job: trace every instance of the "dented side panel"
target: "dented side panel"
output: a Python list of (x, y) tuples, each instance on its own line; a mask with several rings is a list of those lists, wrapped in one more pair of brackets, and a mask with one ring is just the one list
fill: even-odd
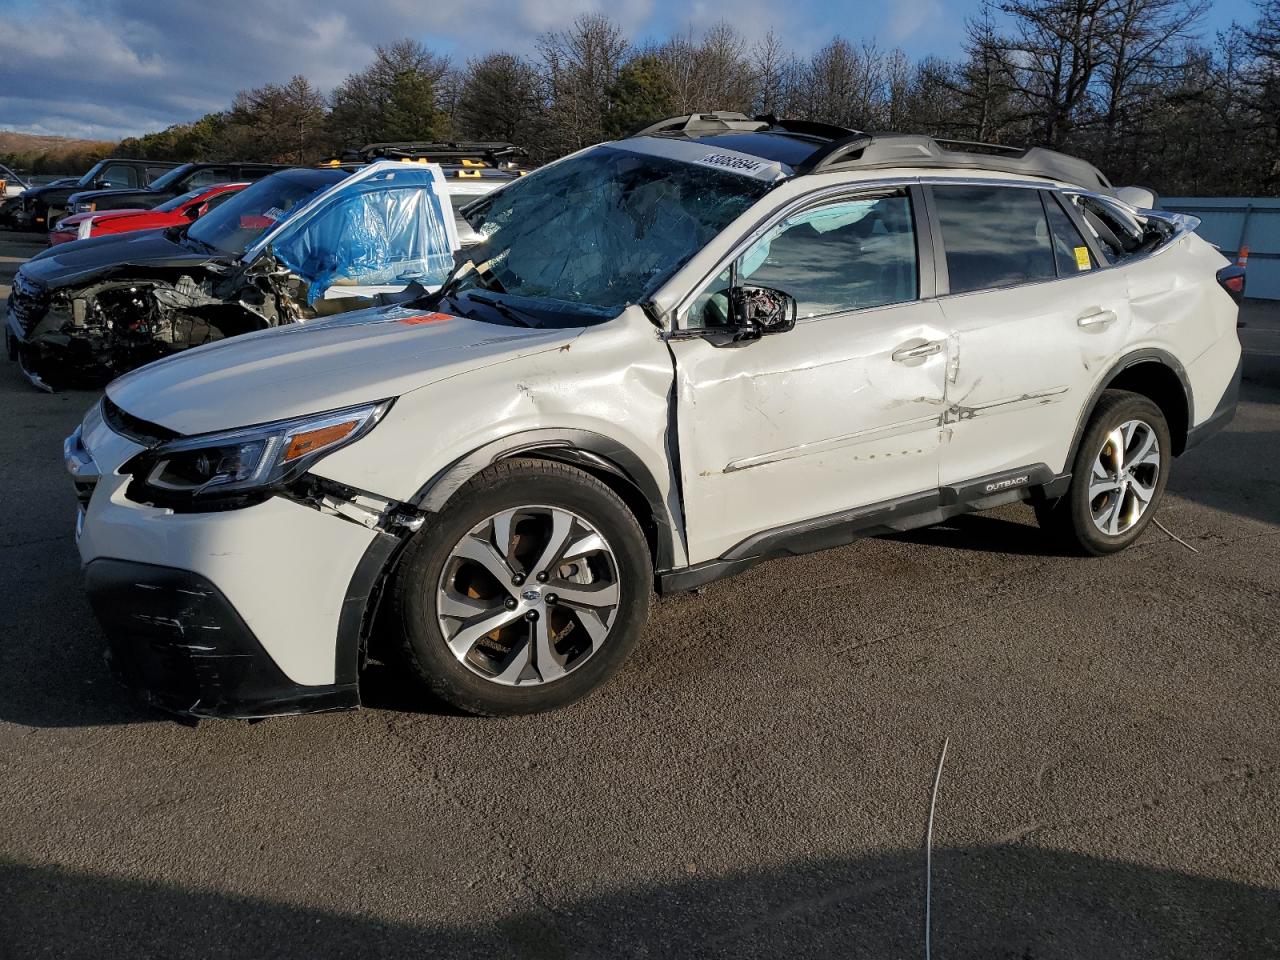
[[(610, 438), (637, 458), (656, 483), (669, 515), (662, 520), (676, 533), (672, 562), (685, 563), (679, 495), (667, 446), (668, 413), (673, 374), (671, 355), (640, 307), (631, 307), (614, 320), (578, 331), (558, 331), (564, 342), (542, 352), (513, 357), (410, 391), (399, 397), (384, 421), (366, 437), (320, 461), (312, 472), (328, 479), (402, 501), (413, 501), (430, 482), (447, 474), (456, 485), (488, 463), (471, 455), (492, 444), (537, 433), (541, 443), (546, 431), (587, 431)], [(532, 337), (538, 331), (518, 331)], [(500, 336), (505, 328), (491, 327)]]
[(717, 347), (702, 339), (672, 341), (678, 372), (676, 411), (691, 563), (719, 557), (731, 547), (759, 531), (911, 493), (934, 490), (938, 484), (938, 450), (947, 360), (945, 349), (919, 359), (895, 362), (890, 355), (903, 347), (946, 341), (942, 313), (934, 300), (802, 321), (792, 331), (736, 348)]
[(1236, 328), (1238, 308), (1212, 278), (1229, 261), (1200, 237), (1187, 232), (1157, 255), (1122, 267), (1127, 282), (1133, 315), (1133, 348), (1156, 346), (1178, 357), (1187, 372), (1192, 392), (1189, 425), (1196, 426), (1210, 417), (1233, 378), (1241, 354)]
[(947, 379), (946, 426), (941, 457), (941, 480), (944, 485), (1032, 463), (1045, 463), (1055, 470), (1063, 470), (1080, 410), (1095, 383), (1132, 341), (1133, 322), (1124, 272), (1109, 268), (1058, 280), (1001, 290), (988, 290), (942, 298), (941, 307), (951, 325), (951, 368)]

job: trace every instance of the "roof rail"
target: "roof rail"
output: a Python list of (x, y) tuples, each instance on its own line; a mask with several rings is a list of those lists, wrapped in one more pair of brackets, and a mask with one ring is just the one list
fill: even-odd
[(745, 132), (754, 132), (767, 128), (768, 122), (762, 119), (754, 119), (738, 112), (720, 111), (708, 113), (698, 113), (673, 117), (651, 123), (630, 133), (628, 137), (648, 136), (666, 133), (680, 133), (691, 135), (724, 132), (738, 130)]
[(1104, 193), (1112, 193), (1110, 181), (1092, 164), (1082, 159), (1039, 147), (1023, 148), (950, 140), (939, 140), (927, 136), (906, 134), (868, 134), (851, 135), (817, 150), (795, 172), (800, 175), (833, 170), (899, 167), (934, 167), (993, 170), (1066, 182)]

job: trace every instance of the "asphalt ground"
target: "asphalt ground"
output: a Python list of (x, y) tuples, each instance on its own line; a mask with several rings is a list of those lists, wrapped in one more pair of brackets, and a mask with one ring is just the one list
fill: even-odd
[[(1280, 306), (1247, 304), (1245, 396), (1231, 430), (1177, 462), (1158, 518), (1180, 541), (1153, 527), (1134, 549), (1101, 561), (1061, 556), (1046, 547), (1024, 505), (758, 568), (734, 580), (657, 602), (638, 652), (610, 686), (570, 710), (531, 718), (483, 720), (449, 714), (383, 667), (365, 675), (366, 709), (354, 713), (185, 727), (139, 708), (109, 679), (102, 639), (83, 596), (72, 534), (73, 500), (59, 445), (95, 398), (87, 393), (38, 394), (9, 363), (0, 367), (0, 953), (13, 958), (630, 957), (923, 957), (924, 826), (941, 745), (950, 740), (938, 793), (933, 845), (933, 956), (941, 958), (1263, 957), (1280, 955), (1280, 688)], [(0, 271), (11, 272), (35, 247), (0, 233)]]

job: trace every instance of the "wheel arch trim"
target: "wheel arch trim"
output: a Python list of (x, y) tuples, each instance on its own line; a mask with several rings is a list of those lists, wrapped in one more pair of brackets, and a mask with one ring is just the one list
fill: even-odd
[(653, 522), (656, 569), (668, 569), (674, 562), (676, 533), (678, 518), (663, 496), (661, 487), (651, 470), (639, 456), (626, 446), (602, 434), (579, 428), (541, 428), (527, 431), (494, 440), (459, 458), (433, 475), (408, 501), (422, 511), (439, 513), (457, 490), (487, 467), (497, 462), (522, 455), (539, 456), (572, 464), (592, 472), (609, 474), (631, 487), (646, 504), (650, 516), (636, 518), (642, 523)]
[(1184, 366), (1175, 356), (1160, 348), (1149, 347), (1139, 349), (1126, 354), (1116, 361), (1099, 380), (1092, 390), (1087, 401), (1081, 408), (1063, 469), (1064, 473), (1069, 474), (1075, 461), (1085, 429), (1104, 391), (1110, 388), (1121, 375), (1139, 365), (1155, 363), (1165, 368), (1175, 375), (1181, 386), (1186, 409), (1186, 429), (1183, 436), (1174, 438), (1175, 449), (1179, 452), (1183, 449), (1194, 420), (1194, 401), (1192, 388)]

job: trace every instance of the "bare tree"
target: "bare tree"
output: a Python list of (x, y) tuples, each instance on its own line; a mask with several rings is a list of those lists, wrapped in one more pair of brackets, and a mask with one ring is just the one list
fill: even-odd
[(1064, 146), (1075, 129), (1084, 119), (1096, 73), (1105, 59), (1112, 0), (1005, 0), (998, 8), (1014, 21), (1014, 33), (1002, 43), (1004, 54), (1010, 55), (1013, 67), (1009, 79), (1022, 104), (1023, 117), (1035, 125), (1038, 140), (1053, 147)]
[(1153, 91), (1169, 82), (1179, 60), (1169, 55), (1172, 50), (1190, 39), (1190, 30), (1211, 5), (1205, 0), (1114, 0), (1102, 40), (1103, 55), (1099, 70), (1101, 110), (1108, 148), (1118, 148), (1122, 127), (1132, 127), (1137, 107), (1149, 101)]
[(754, 92), (753, 109), (756, 113), (786, 116), (795, 113), (796, 79), (800, 66), (794, 54), (786, 48), (780, 38), (771, 29), (750, 51), (750, 61)]
[(605, 139), (609, 107), (608, 90), (615, 82), (630, 45), (618, 26), (607, 17), (597, 14), (586, 14), (578, 17), (568, 29), (545, 34), (537, 41), (548, 98), (548, 146), (557, 152), (564, 153)]

